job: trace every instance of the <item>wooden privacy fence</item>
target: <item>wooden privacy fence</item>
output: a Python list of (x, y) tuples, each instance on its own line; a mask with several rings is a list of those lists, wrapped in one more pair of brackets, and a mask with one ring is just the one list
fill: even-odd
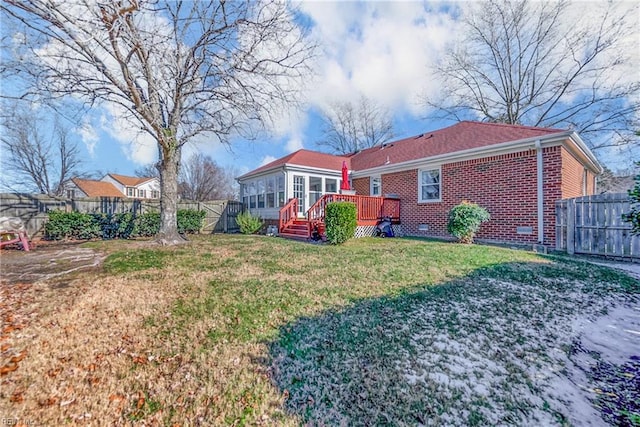
[[(160, 208), (160, 200), (140, 200), (136, 199), (103, 197), (75, 199), (54, 198), (43, 195), (38, 195), (7, 193), (1, 193), (0, 198), (0, 216), (20, 217), (24, 222), (29, 236), (33, 237), (42, 233), (44, 225), (48, 217), (47, 212), (53, 210), (62, 210), (68, 212), (101, 213), (107, 214), (126, 213), (142, 214), (148, 212), (158, 212)], [(189, 209), (202, 210), (206, 212), (202, 232), (208, 233), (219, 232), (236, 232), (240, 230), (236, 220), (237, 215), (243, 211), (243, 202), (228, 200), (217, 200), (204, 202), (178, 201), (178, 209)]]
[(599, 255), (624, 258), (635, 261), (640, 261), (640, 236), (632, 236), (631, 231), (631, 224), (622, 220), (622, 214), (630, 212), (630, 202), (627, 193), (613, 193), (562, 200), (556, 202), (556, 249), (564, 251), (570, 254), (580, 254)]

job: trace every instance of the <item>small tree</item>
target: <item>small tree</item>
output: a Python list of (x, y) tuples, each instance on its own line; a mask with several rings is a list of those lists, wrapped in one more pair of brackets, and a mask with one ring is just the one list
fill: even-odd
[(239, 227), (242, 234), (255, 234), (259, 232), (263, 227), (264, 223), (260, 217), (254, 216), (248, 211), (246, 211), (241, 213), (236, 217), (236, 221)]
[(355, 204), (348, 202), (333, 202), (328, 204), (325, 209), (325, 223), (327, 240), (333, 244), (342, 244), (354, 236), (357, 225), (357, 212)]
[[(629, 191), (629, 196), (631, 204), (631, 211), (627, 214), (623, 214), (623, 220), (626, 222), (630, 222), (632, 226), (632, 234), (636, 235), (640, 235), (640, 173), (635, 178), (635, 185), (633, 189)], [(640, 167), (640, 161), (635, 164)]]
[(474, 237), (481, 224), (489, 220), (490, 216), (487, 210), (474, 203), (464, 201), (449, 211), (447, 228), (448, 232), (455, 236), (459, 242), (468, 244), (473, 243)]

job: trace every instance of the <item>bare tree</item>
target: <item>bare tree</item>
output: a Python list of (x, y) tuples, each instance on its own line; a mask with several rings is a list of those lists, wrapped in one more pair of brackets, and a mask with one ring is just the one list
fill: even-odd
[(594, 150), (605, 147), (639, 142), (630, 129), (637, 129), (640, 106), (640, 80), (630, 77), (628, 48), (636, 49), (637, 45), (624, 47), (629, 37), (634, 35), (637, 44), (637, 24), (629, 21), (639, 13), (636, 5), (632, 11), (619, 12), (620, 3), (609, 2), (603, 12), (596, 18), (576, 20), (581, 14), (572, 13), (571, 5), (567, 1), (547, 2), (535, 2), (527, 0), (488, 0), (464, 18), (465, 38), (445, 58), (437, 68), (440, 91), (439, 97), (426, 99), (427, 105), (436, 109), (435, 117), (456, 119), (479, 118), (492, 122), (575, 129), (582, 134)]
[(154, 177), (159, 178), (159, 171), (156, 165), (157, 164), (147, 164), (147, 165), (139, 167), (135, 169), (134, 173), (137, 177), (146, 178)]
[(53, 196), (64, 196), (64, 184), (74, 176), (80, 175), (81, 160), (79, 148), (77, 142), (71, 139), (69, 129), (63, 126), (57, 118), (53, 123), (48, 123), (37, 112), (25, 110), (15, 103), (10, 108), (5, 108), (10, 114), (3, 117), (3, 131), (0, 138), (3, 154), (3, 166), (2, 185), (13, 190), (37, 192)]
[(349, 102), (337, 102), (333, 103), (323, 117), (323, 139), (319, 141), (318, 145), (324, 146), (333, 152), (339, 154), (345, 154), (382, 144), (393, 137), (393, 131), (392, 118), (390, 112), (363, 95), (356, 104)]
[(14, 45), (11, 51), (18, 60), (8, 68), (16, 75), (27, 75), (33, 78), (32, 90), (39, 96), (74, 97), (94, 106), (106, 106), (120, 114), (118, 119), (127, 121), (157, 141), (161, 187), (161, 226), (157, 240), (165, 245), (184, 241), (177, 231), (178, 175), (182, 146), (197, 137), (214, 138), (226, 144), (235, 136), (253, 137), (296, 99), (300, 80), (310, 71), (309, 62), (315, 49), (296, 23), (289, 3), (276, 0), (255, 1), (251, 0), (224, 1), (128, 0), (114, 1), (70, 0), (5, 0), (0, 9), (7, 20), (17, 24), (20, 31), (12, 38)]
[(200, 153), (197, 153), (190, 156), (186, 161), (182, 163), (179, 178), (179, 191), (180, 195), (183, 199), (199, 201), (226, 199), (234, 198), (234, 178), (233, 173), (216, 164), (211, 157)]

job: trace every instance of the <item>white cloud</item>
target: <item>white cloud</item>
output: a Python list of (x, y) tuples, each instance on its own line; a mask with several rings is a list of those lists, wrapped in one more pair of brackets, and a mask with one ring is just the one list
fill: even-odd
[(111, 103), (105, 105), (103, 114), (100, 121), (101, 129), (109, 135), (120, 144), (123, 153), (127, 159), (138, 165), (144, 165), (158, 161), (158, 153), (157, 144), (154, 138), (150, 135), (142, 130), (140, 123), (137, 123), (116, 104)]
[(303, 148), (304, 148), (303, 144), (302, 137), (298, 135), (294, 135), (287, 141), (286, 146), (285, 148), (287, 152), (291, 153)]
[(262, 166), (272, 162), (276, 160), (276, 157), (270, 156), (272, 155), (268, 155), (264, 157), (263, 158), (260, 163), (259, 166)]
[(392, 111), (407, 112), (418, 117), (422, 111), (418, 98), (431, 88), (430, 68), (438, 58), (458, 25), (446, 11), (431, 10), (424, 2), (374, 2), (368, 3), (306, 2), (301, 5), (302, 10), (312, 18), (315, 24), (313, 34), (324, 48), (318, 67), (319, 76), (309, 94), (311, 104), (324, 110), (330, 102), (355, 100), (363, 94)]
[(99, 140), (98, 134), (92, 124), (86, 119), (75, 131), (81, 138), (90, 156), (94, 157), (95, 148)]

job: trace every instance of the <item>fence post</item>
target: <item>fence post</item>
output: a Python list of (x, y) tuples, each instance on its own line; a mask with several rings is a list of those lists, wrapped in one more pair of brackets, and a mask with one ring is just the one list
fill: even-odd
[(567, 253), (571, 255), (575, 254), (575, 224), (576, 204), (575, 199), (568, 199), (567, 202), (567, 222), (566, 226), (567, 238)]
[(227, 201), (223, 201), (222, 204), (221, 208), (223, 217), (223, 225), (224, 233), (228, 233), (228, 212), (229, 202)]

